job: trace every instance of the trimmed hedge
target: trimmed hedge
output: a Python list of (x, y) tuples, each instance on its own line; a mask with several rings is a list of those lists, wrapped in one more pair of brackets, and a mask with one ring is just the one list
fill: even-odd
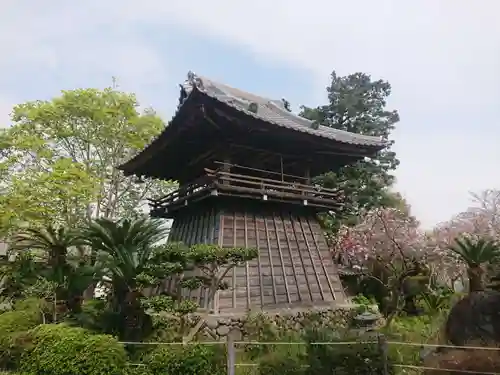
[(41, 321), (41, 314), (37, 311), (30, 310), (20, 311), (14, 310), (0, 314), (0, 369), (12, 370), (16, 368), (19, 362), (21, 354), (24, 349), (26, 342), (27, 331), (37, 326)]
[(20, 368), (21, 372), (31, 375), (39, 374), (50, 375), (121, 375), (125, 373), (127, 356), (124, 348), (117, 340), (110, 336), (93, 334), (81, 328), (75, 328), (60, 324), (48, 324), (39, 326), (29, 332), (31, 344), (23, 353)]
[(178, 375), (226, 375), (227, 371), (223, 346), (217, 345), (203, 345), (190, 345), (186, 346), (178, 345), (170, 345), (160, 346), (147, 356), (144, 361), (149, 371), (152, 375), (163, 375), (167, 374)]
[(41, 323), (41, 315), (38, 311), (22, 310), (18, 311), (14, 310), (0, 314), (0, 339), (4, 336), (12, 333), (26, 331), (33, 328)]

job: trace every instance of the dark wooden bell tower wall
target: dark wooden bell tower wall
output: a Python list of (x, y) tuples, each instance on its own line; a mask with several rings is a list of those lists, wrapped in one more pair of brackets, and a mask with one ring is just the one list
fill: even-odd
[[(286, 307), (295, 307), (314, 306), (344, 301), (345, 298), (338, 274), (319, 224), (314, 213), (299, 209), (293, 211), (271, 204), (264, 209), (254, 205), (237, 203), (230, 200), (223, 201), (212, 198), (212, 202), (183, 212), (176, 217), (172, 226), (169, 241), (181, 241), (187, 244), (206, 243), (218, 244), (224, 247), (237, 247), (258, 248), (258, 258), (242, 266), (234, 268), (224, 280), (229, 286), (227, 290), (219, 291), (211, 308), (220, 313), (229, 312), (241, 312), (253, 309), (272, 309)], [(205, 291), (196, 291), (185, 297), (198, 301), (201, 306), (206, 307)]]

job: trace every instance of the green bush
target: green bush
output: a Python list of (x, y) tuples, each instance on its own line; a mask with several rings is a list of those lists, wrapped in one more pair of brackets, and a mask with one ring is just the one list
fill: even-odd
[(13, 310), (4, 313), (0, 315), (0, 339), (4, 338), (3, 337), (12, 333), (21, 332), (29, 330), (40, 324), (41, 320), (41, 316), (38, 312), (34, 311), (28, 311), (20, 310), (22, 311)]
[(161, 346), (156, 349), (144, 359), (152, 375), (226, 375), (226, 362), (223, 347), (219, 345), (203, 345), (199, 344), (186, 346), (176, 345)]
[[(356, 342), (354, 339), (346, 338), (339, 339), (337, 335), (333, 332), (324, 330), (309, 331), (306, 336), (307, 342), (307, 356), (306, 363), (308, 367), (305, 373), (307, 375), (327, 374), (346, 375), (356, 374), (357, 375), (380, 375), (384, 374), (384, 361), (382, 353), (378, 345), (370, 343)], [(389, 357), (387, 361), (388, 374), (394, 374), (393, 360)], [(352, 344), (335, 344), (335, 342), (349, 342), (352, 341)], [(333, 344), (322, 344), (331, 342)]]
[(281, 349), (273, 353), (270, 353), (264, 356), (259, 362), (259, 375), (301, 375), (305, 374), (305, 365), (304, 356), (299, 353), (295, 353), (295, 351), (285, 350)]
[(14, 303), (14, 310), (23, 311), (37, 311), (41, 313), (41, 308), (48, 304), (43, 300), (36, 298), (27, 298), (25, 299), (19, 300)]
[(126, 370), (126, 353), (123, 347), (117, 340), (110, 336), (93, 334), (81, 328), (75, 328), (60, 324), (41, 325), (30, 331), (31, 345), (23, 354), (20, 369), (27, 374), (62, 375), (122, 375)]
[[(426, 344), (438, 344), (440, 341), (440, 335), (442, 328), (447, 316), (446, 312), (441, 312), (434, 315), (425, 315), (414, 317), (400, 316), (395, 318), (389, 327), (385, 327), (383, 331), (388, 340), (396, 342), (406, 342)], [(389, 346), (389, 353), (396, 363), (403, 363), (409, 365), (416, 365), (420, 364), (421, 358), (421, 347), (417, 346), (399, 345), (395, 344)]]
[[(290, 342), (290, 344), (262, 345), (268, 349), (266, 353), (260, 356), (258, 362), (259, 375), (300, 375), (304, 374), (306, 353), (306, 345), (301, 336), (293, 335), (295, 336), (283, 336), (284, 340), (279, 340), (283, 342)], [(302, 344), (297, 344), (298, 341)]]
[(81, 327), (95, 332), (113, 334), (111, 327), (116, 323), (116, 315), (111, 312), (108, 307), (106, 301), (99, 299), (91, 299), (83, 302), (82, 307), (82, 311), (74, 316), (73, 319), (74, 323)]
[(30, 310), (12, 310), (4, 313), (0, 315), (0, 369), (12, 369), (16, 367), (20, 359), (21, 354), (25, 347), (30, 342), (26, 339), (27, 331), (35, 327), (41, 323), (42, 316), (38, 311)]

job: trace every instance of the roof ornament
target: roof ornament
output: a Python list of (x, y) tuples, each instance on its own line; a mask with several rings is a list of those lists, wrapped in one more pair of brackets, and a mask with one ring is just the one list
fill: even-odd
[(188, 82), (191, 86), (192, 87), (196, 87), (200, 89), (204, 89), (204, 85), (203, 82), (194, 72), (190, 71), (189, 71), (187, 75), (187, 84)]
[(186, 94), (190, 94), (194, 87), (203, 90), (204, 88), (203, 82), (194, 72), (190, 71), (187, 74), (187, 78), (182, 85), (181, 85)]
[(289, 101), (288, 101), (284, 98), (281, 99), (281, 100), (283, 108), (289, 112), (293, 111), (291, 109), (291, 105)]
[(255, 102), (251, 102), (248, 107), (248, 110), (253, 113), (256, 114), (257, 114), (258, 110), (258, 104)]

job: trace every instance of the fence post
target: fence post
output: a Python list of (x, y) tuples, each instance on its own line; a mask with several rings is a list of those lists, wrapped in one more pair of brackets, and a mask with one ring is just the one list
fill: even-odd
[(235, 375), (235, 351), (234, 336), (235, 335), (230, 332), (227, 336), (226, 346), (227, 352), (227, 374), (230, 375)]
[(387, 342), (384, 335), (380, 334), (377, 335), (378, 346), (382, 356), (383, 370), (383, 375), (387, 375), (389, 374), (388, 367), (388, 347)]

